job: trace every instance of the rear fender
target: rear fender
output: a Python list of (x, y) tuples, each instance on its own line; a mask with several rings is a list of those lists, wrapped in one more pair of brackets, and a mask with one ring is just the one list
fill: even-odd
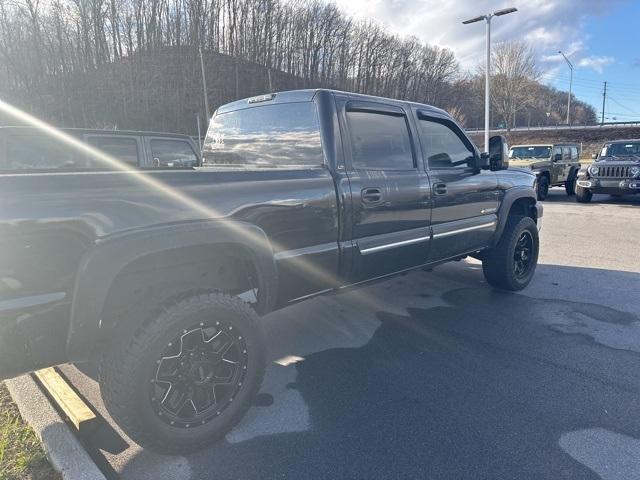
[(101, 324), (101, 317), (110, 287), (119, 272), (132, 262), (147, 255), (187, 247), (214, 247), (221, 244), (237, 244), (246, 248), (253, 256), (252, 260), (257, 273), (260, 293), (257, 306), (258, 313), (266, 313), (273, 309), (276, 297), (277, 279), (277, 272), (270, 243), (264, 231), (254, 225), (238, 222), (217, 221), (172, 225), (117, 235), (101, 241), (84, 256), (78, 271), (74, 288), (70, 322), (67, 340), (67, 355), (70, 362), (86, 361), (93, 355)]

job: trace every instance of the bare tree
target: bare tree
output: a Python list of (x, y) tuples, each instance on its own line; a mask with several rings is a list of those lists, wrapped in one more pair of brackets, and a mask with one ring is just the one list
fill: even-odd
[(535, 98), (535, 87), (540, 76), (535, 59), (535, 52), (530, 44), (523, 41), (512, 41), (497, 43), (492, 53), (492, 93), (491, 104), (503, 121), (508, 131), (513, 125), (516, 114), (528, 106), (532, 105)]

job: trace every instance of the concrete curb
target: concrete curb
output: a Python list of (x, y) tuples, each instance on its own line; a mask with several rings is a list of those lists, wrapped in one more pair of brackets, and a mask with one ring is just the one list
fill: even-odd
[(31, 376), (25, 375), (5, 382), (23, 418), (33, 429), (42, 442), (44, 450), (54, 469), (61, 473), (63, 480), (106, 480), (105, 476), (98, 468), (79, 441), (65, 423)]

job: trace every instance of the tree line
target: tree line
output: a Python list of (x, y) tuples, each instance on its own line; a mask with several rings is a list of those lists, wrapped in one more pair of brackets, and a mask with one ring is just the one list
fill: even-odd
[[(467, 127), (483, 126), (483, 71), (464, 72), (451, 50), (394, 35), (373, 21), (357, 21), (343, 14), (335, 5), (319, 0), (296, 2), (273, 0), (0, 0), (0, 97), (59, 126), (157, 129), (195, 133), (195, 115), (205, 121), (199, 51), (203, 52), (209, 102), (212, 108), (231, 100), (268, 91), (295, 88), (326, 87), (428, 103), (448, 110)], [(566, 114), (567, 94), (541, 85), (530, 47), (520, 41), (497, 45), (494, 51), (493, 126), (534, 125), (561, 123)], [(572, 98), (572, 117), (576, 123), (595, 123), (595, 110), (590, 106)]]

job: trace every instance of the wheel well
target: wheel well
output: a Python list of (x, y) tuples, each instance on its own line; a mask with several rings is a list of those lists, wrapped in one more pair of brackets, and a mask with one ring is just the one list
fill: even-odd
[(549, 181), (550, 179), (550, 175), (549, 171), (542, 171), (540, 174), (541, 177), (546, 177)]
[(536, 215), (536, 211), (534, 207), (536, 202), (533, 198), (527, 198), (520, 198), (514, 201), (510, 208), (508, 215), (511, 216), (527, 216), (531, 217), (535, 221), (537, 221)]
[(251, 252), (245, 247), (228, 244), (178, 248), (147, 255), (139, 258), (126, 265), (111, 283), (101, 316), (102, 341), (126, 334), (130, 334), (150, 317), (163, 303), (192, 291), (208, 291), (215, 290), (237, 295), (242, 294), (244, 298), (256, 308), (260, 298), (258, 273)]

